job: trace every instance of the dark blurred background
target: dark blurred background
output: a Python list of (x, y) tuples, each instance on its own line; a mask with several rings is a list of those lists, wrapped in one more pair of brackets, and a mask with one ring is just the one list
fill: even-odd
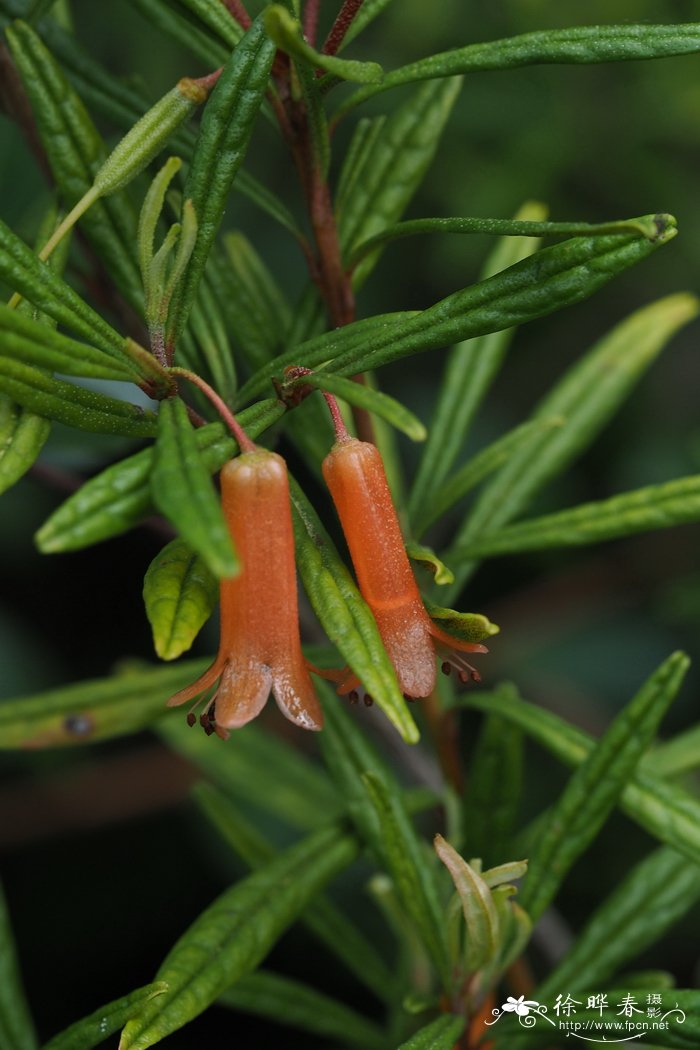
[[(485, 403), (462, 458), (525, 418), (541, 395), (595, 340), (635, 309), (676, 290), (699, 291), (700, 233), (697, 174), (700, 157), (700, 55), (645, 63), (535, 68), (468, 77), (431, 170), (407, 215), (511, 216), (526, 199), (547, 201), (552, 219), (595, 222), (664, 210), (676, 214), (681, 233), (674, 242), (585, 302), (520, 330), (505, 369)], [(147, 734), (81, 751), (1, 756), (5, 784), (0, 790), (0, 858), (31, 1002), (44, 1037), (106, 1001), (148, 981), (172, 941), (236, 871), (186, 796), (192, 773)], [(495, 560), (482, 567), (462, 601), (463, 608), (482, 610), (503, 627), (488, 659), (487, 685), (505, 677), (517, 681), (524, 695), (598, 734), (654, 667), (675, 647), (696, 656), (700, 611), (698, 528), (689, 526), (592, 548)], [(154, 658), (140, 593), (143, 574), (163, 539), (145, 529), (78, 554), (39, 557), (31, 535), (64, 496), (32, 475), (4, 496), (0, 525), (0, 695), (10, 697), (106, 673), (123, 657)], [(700, 471), (698, 324), (678, 335), (595, 446), (532, 509), (553, 509)], [(442, 1), (401, 0), (352, 44), (352, 55), (380, 60), (387, 70), (436, 50), (537, 29), (626, 21), (681, 22), (698, 18), (699, 4), (682, 0), (562, 0)], [(423, 307), (476, 279), (490, 242), (483, 237), (426, 237), (389, 246), (359, 302), (360, 314)], [(77, 36), (114, 74), (143, 80), (156, 98), (182, 74), (203, 74), (202, 63), (153, 31), (126, 0), (103, 4), (73, 0)], [(615, 817), (568, 882), (562, 904), (565, 922), (575, 928), (652, 842), (622, 817)], [(0, 119), (0, 216), (30, 240), (48, 200), (46, 187), (16, 128)], [(245, 230), (291, 297), (299, 292), (302, 272), (295, 246), (242, 197), (233, 196), (226, 223)], [(296, 931), (274, 952), (273, 964), (310, 980), (368, 1010), (373, 1005)], [(445, 355), (433, 352), (382, 372), (383, 387), (429, 421)], [(115, 439), (87, 437), (56, 427), (42, 460), (87, 475), (129, 447)], [(636, 966), (670, 969), (682, 985), (697, 980), (698, 915)], [(266, 127), (255, 138), (250, 168), (297, 207), (298, 192), (274, 134)], [(550, 801), (566, 774), (532, 749), (523, 819)], [(169, 1040), (173, 1048), (229, 1045), (230, 1018), (214, 1012)], [(696, 719), (697, 667), (663, 726), (668, 735)], [(279, 1030), (257, 1023), (236, 1029), (251, 1049), (271, 1045)], [(405, 94), (399, 90), (375, 98), (361, 112), (390, 112)], [(410, 480), (420, 449), (401, 439), (406, 475)], [(285, 1033), (285, 1047), (320, 1047), (324, 1042)], [(215, 626), (208, 626), (195, 650), (205, 654), (216, 645)], [(336, 165), (347, 142), (354, 118), (336, 136)], [(337, 4), (326, 2), (323, 17), (331, 21)], [(328, 507), (320, 490), (315, 495), (329, 522)], [(116, 129), (100, 125), (112, 142)]]

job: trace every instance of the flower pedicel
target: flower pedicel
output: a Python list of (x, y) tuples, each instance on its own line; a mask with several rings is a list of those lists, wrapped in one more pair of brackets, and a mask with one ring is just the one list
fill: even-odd
[[(241, 727), (258, 715), (272, 692), (283, 715), (305, 729), (320, 730), (323, 718), (302, 650), (299, 629), (294, 544), (286, 463), (280, 455), (255, 446), (236, 425), (235, 435), (243, 452), (221, 468), (222, 507), (235, 548), (241, 557), (242, 569), (238, 576), (220, 581), (221, 618), (220, 641), (217, 658), (199, 679), (170, 698), (168, 706), (181, 705), (219, 682), (218, 687), (207, 703), (199, 720), (206, 731), (227, 738), (227, 730)], [(191, 710), (187, 719), (193, 726), (197, 718)]]

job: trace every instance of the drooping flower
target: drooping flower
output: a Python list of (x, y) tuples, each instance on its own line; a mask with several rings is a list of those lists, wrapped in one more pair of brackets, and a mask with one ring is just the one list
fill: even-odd
[[(271, 690), (283, 715), (304, 729), (319, 730), (322, 726), (322, 713), (301, 648), (293, 535), (286, 463), (279, 455), (257, 447), (228, 462), (221, 471), (222, 507), (235, 548), (241, 557), (242, 569), (238, 576), (220, 581), (221, 623), (218, 656), (201, 677), (169, 699), (168, 706), (182, 705), (219, 682), (215, 692), (207, 702), (200, 720), (205, 729), (227, 737), (227, 730), (241, 727), (261, 713)], [(187, 718), (193, 725), (196, 719), (192, 710)]]
[[(425, 698), (434, 690), (436, 678), (436, 652), (443, 658), (443, 669), (455, 668), (464, 682), (469, 678), (479, 681), (478, 673), (461, 654), (488, 652), (484, 645), (455, 638), (442, 630), (431, 620), (424, 606), (406, 552), (400, 526), (392, 500), (380, 453), (373, 444), (348, 437), (339, 439), (323, 463), (323, 472), (342, 525), (362, 595), (374, 615), (383, 643), (394, 666), (401, 689), (408, 698)], [(338, 691), (344, 694), (356, 688), (359, 680), (350, 674), (340, 684)]]

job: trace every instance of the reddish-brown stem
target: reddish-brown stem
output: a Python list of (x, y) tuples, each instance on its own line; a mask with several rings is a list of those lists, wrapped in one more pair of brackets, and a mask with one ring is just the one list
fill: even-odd
[(317, 33), (320, 4), (320, 0), (306, 0), (303, 17), (303, 29), (305, 38), (311, 46), (315, 46)]
[(242, 451), (247, 452), (255, 451), (256, 447), (237, 421), (231, 411), (220, 396), (216, 392), (203, 378), (187, 369), (180, 367), (173, 367), (169, 369), (169, 373), (183, 378), (197, 386), (205, 395), (216, 409), (230, 430)]
[(322, 49), (323, 53), (330, 55), (336, 54), (347, 32), (362, 4), (364, 0), (344, 0), (343, 4), (330, 30)]
[(242, 0), (221, 0), (234, 19), (246, 30), (251, 26), (252, 20), (246, 9)]
[(199, 78), (193, 78), (193, 82), (200, 86), (208, 93), (210, 92), (215, 85), (223, 71), (223, 66), (211, 73)]
[[(346, 442), (352, 438), (347, 429), (341, 413), (335, 396), (325, 390), (321, 390), (323, 396), (326, 401), (332, 420), (337, 442)], [(295, 366), (285, 370), (286, 380), (292, 380), (313, 374), (313, 370), (302, 366)]]

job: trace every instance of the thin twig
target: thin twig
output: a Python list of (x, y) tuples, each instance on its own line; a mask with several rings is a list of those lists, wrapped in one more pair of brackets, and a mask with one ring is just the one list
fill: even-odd
[(345, 0), (330, 30), (322, 49), (323, 54), (335, 55), (338, 51), (347, 32), (364, 0)]
[(251, 26), (252, 20), (245, 7), (243, 0), (222, 0), (224, 5), (235, 20), (246, 30)]
[(320, 4), (320, 0), (307, 0), (304, 10), (303, 21), (303, 29), (305, 38), (311, 46), (315, 46), (317, 34)]

